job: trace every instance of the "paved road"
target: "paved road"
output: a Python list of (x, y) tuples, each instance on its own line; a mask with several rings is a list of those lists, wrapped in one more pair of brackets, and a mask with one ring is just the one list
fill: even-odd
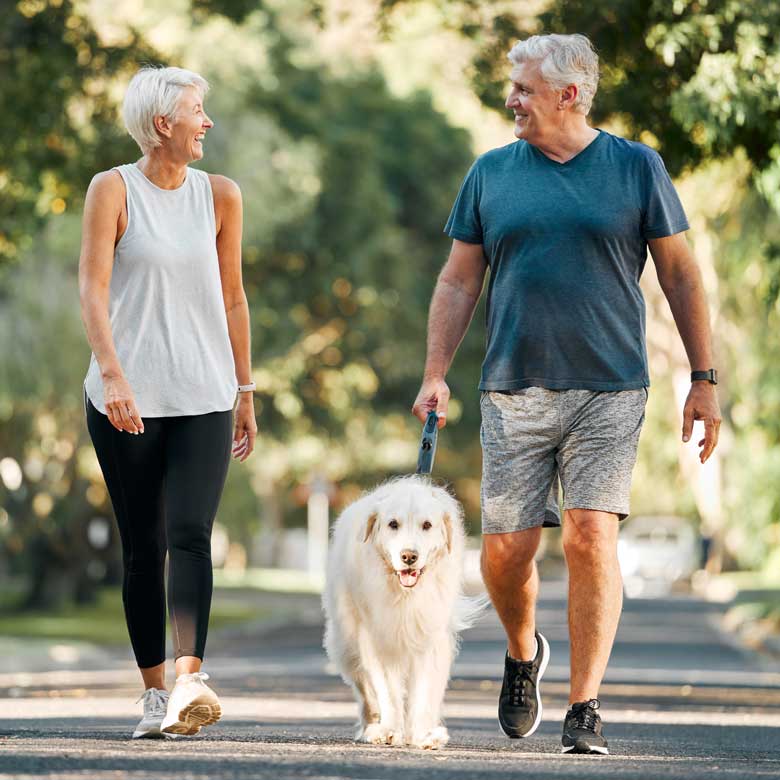
[(628, 600), (602, 696), (605, 729), (613, 754), (608, 757), (562, 756), (559, 752), (560, 727), (567, 700), (567, 661), (564, 588), (561, 583), (544, 584), (537, 620), (551, 643), (552, 659), (543, 687), (545, 714), (538, 732), (529, 740), (509, 741), (498, 734), (495, 709), (503, 651), (500, 628), (492, 612), (466, 636), (444, 707), (453, 742), (442, 752), (354, 745), (350, 738), (357, 711), (344, 684), (329, 671), (320, 648), (317, 602), (295, 600), (299, 623), (259, 632), (248, 629), (212, 638), (208, 668), (225, 704), (225, 719), (198, 738), (178, 742), (128, 741), (138, 711), (136, 673), (128, 660), (87, 654), (79, 663), (76, 651), (56, 650), (76, 670), (23, 673), (16, 671), (0, 672), (0, 778), (121, 778), (131, 780), (166, 777), (226, 780), (233, 778), (395, 778), (435, 780), (516, 777), (523, 772), (532, 778), (708, 778), (780, 778), (780, 665), (740, 648), (718, 630), (719, 608), (687, 597), (652, 601)]

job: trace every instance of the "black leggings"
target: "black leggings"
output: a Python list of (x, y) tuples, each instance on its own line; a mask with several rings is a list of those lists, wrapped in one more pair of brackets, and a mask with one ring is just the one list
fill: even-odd
[(231, 410), (191, 416), (143, 418), (145, 433), (136, 435), (115, 429), (106, 416), (94, 407), (85, 394), (86, 423), (106, 482), (120, 532), (124, 561), (123, 601), (129, 634), (138, 666), (146, 669), (165, 661), (165, 596), (164, 573), (166, 551), (169, 557), (168, 605), (173, 635), (175, 657), (195, 656), (203, 660), (212, 595), (211, 532), (228, 469), (231, 452), (233, 415)]

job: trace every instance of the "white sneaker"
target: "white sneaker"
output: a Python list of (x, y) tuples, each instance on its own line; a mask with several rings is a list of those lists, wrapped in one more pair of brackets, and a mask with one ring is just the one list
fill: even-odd
[(146, 690), (136, 702), (143, 700), (144, 714), (132, 736), (133, 739), (144, 738), (162, 738), (161, 725), (166, 714), (169, 697), (169, 691), (151, 688)]
[(165, 734), (179, 734), (192, 735), (197, 733), (201, 727), (213, 724), (221, 718), (221, 708), (217, 695), (203, 682), (210, 677), (206, 673), (198, 672), (179, 676), (169, 698), (167, 712), (159, 729)]

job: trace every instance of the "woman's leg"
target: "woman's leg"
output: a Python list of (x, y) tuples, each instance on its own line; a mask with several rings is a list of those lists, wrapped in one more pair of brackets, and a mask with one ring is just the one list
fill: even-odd
[(212, 593), (211, 532), (229, 466), (233, 423), (232, 410), (192, 416), (167, 418), (165, 448), (165, 512), (169, 561), (168, 604), (172, 627), (177, 675), (199, 671), (205, 649)]
[(88, 429), (105, 479), (119, 528), (124, 562), (123, 601), (128, 629), (134, 653), (146, 687), (164, 689), (165, 619), (164, 564), (166, 551), (163, 511), (163, 431), (162, 418), (145, 418), (145, 433), (135, 435), (115, 429), (106, 417), (86, 399), (85, 404)]

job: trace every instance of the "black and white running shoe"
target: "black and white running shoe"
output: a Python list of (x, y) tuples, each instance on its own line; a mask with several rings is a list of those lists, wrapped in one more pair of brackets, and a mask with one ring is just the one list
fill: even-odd
[(537, 631), (535, 635), (537, 643), (536, 655), (531, 661), (525, 662), (517, 661), (507, 654), (505, 660), (505, 672), (499, 700), (498, 715), (502, 731), (510, 738), (521, 738), (531, 736), (538, 727), (542, 717), (542, 707), (539, 684), (549, 662), (550, 652), (548, 641)]
[(602, 734), (602, 721), (597, 711), (601, 705), (597, 698), (572, 704), (565, 718), (562, 739), (562, 753), (585, 754), (609, 754), (607, 741)]

